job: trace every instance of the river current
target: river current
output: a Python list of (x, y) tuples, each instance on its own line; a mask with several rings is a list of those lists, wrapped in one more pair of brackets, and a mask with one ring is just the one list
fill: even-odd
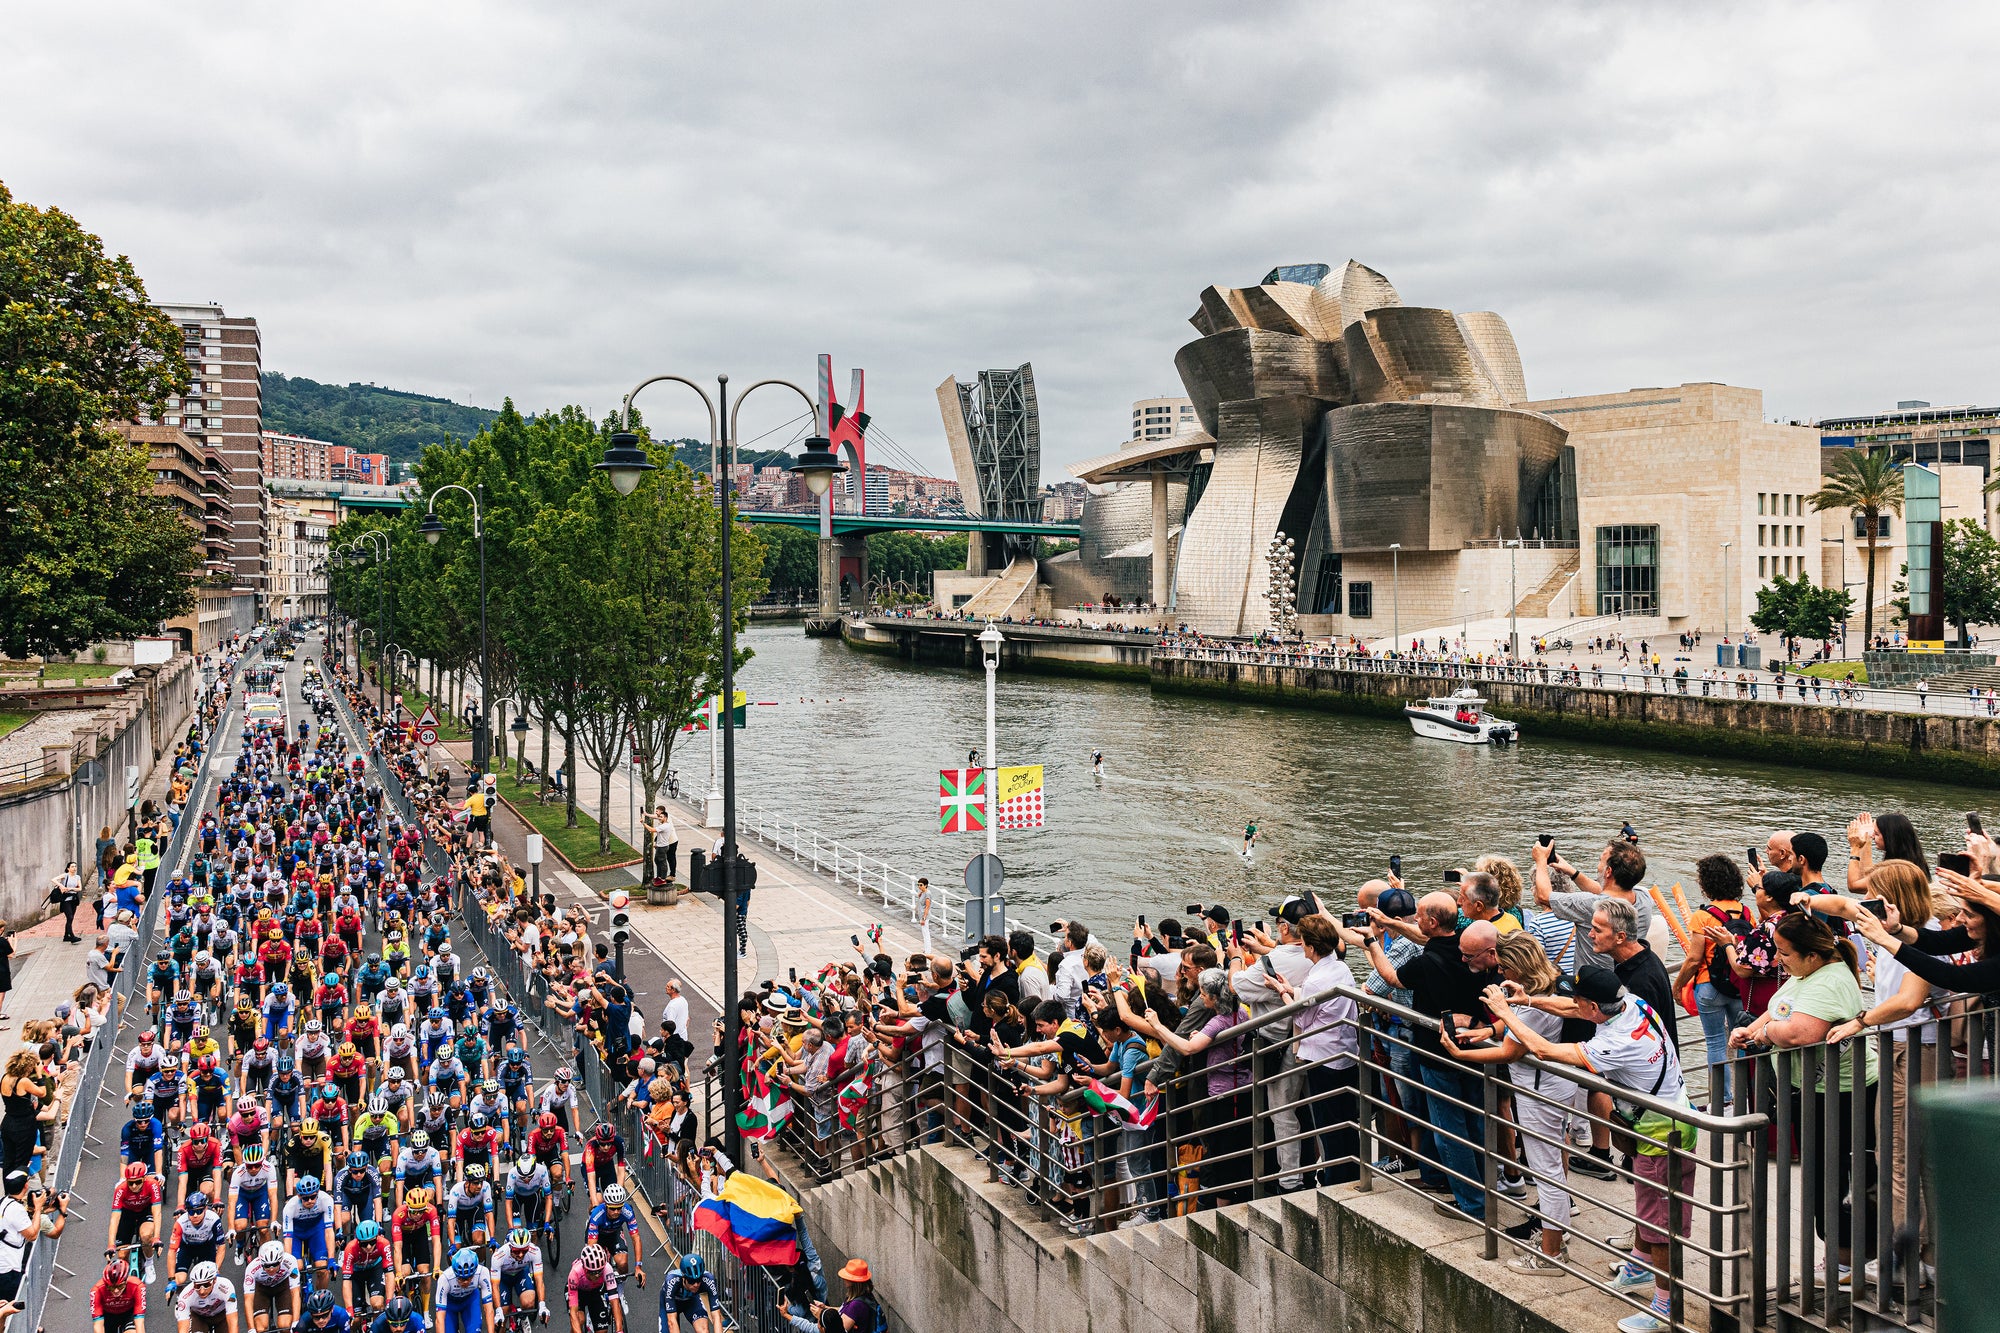
[[(1547, 831), (1581, 864), (1629, 820), (1649, 858), (1649, 882), (1693, 884), (1692, 862), (1711, 852), (1741, 853), (1776, 828), (1819, 830), (1836, 850), (1828, 877), (1841, 883), (1845, 825), (1859, 810), (1907, 812), (1931, 852), (1958, 847), (1966, 811), (1980, 809), (1988, 793), (1939, 785), (1536, 738), (1508, 750), (1417, 739), (1405, 723), (1150, 693), (1144, 685), (1001, 672), (997, 692), (998, 763), (1045, 765), (1047, 827), (998, 835), (1011, 915), (1030, 920), (1080, 916), (1108, 940), (1121, 937), (1135, 914), (1180, 915), (1185, 904), (1219, 902), (1254, 921), (1296, 887), (1311, 887), (1343, 905), (1397, 853), (1412, 888), (1439, 887), (1443, 871), (1496, 851), (1526, 867), (1535, 837)], [(737, 678), (753, 705), (737, 748), (741, 801), (776, 808), (809, 827), (936, 882), (958, 884), (983, 835), (938, 833), (938, 770), (959, 765), (984, 738), (984, 674), (866, 654), (786, 625), (752, 627), (743, 641), (755, 654)], [(675, 766), (697, 790), (707, 782), (707, 737), (691, 736), (677, 745)], [(1239, 852), (1248, 821), (1262, 829), (1248, 861)], [(1092, 750), (1105, 751), (1105, 777), (1092, 777)]]

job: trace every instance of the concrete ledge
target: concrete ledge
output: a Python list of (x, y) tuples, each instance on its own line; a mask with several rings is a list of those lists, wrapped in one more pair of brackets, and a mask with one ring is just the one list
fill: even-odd
[[(1485, 1258), (1478, 1226), (1437, 1217), (1428, 1198), (1386, 1184), (1365, 1193), (1351, 1186), (1305, 1191), (1079, 1239), (1029, 1213), (1015, 1189), (986, 1182), (987, 1168), (964, 1149), (944, 1146), (916, 1150), (799, 1195), (810, 1228), (823, 1247), (869, 1259), (879, 1292), (902, 1326), (920, 1330), (971, 1326), (999, 1333), (1157, 1333), (1160, 1328), (1220, 1333), (1304, 1324), (1327, 1333), (1548, 1333), (1611, 1326), (1632, 1309), (1574, 1276), (1532, 1277)], [(1690, 1309), (1689, 1322), (1699, 1327), (1706, 1312)]]

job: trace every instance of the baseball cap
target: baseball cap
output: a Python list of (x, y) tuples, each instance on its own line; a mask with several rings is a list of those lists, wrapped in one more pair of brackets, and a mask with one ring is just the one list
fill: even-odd
[(1597, 965), (1587, 965), (1581, 968), (1574, 979), (1564, 979), (1558, 983), (1558, 992), (1564, 995), (1598, 1004), (1612, 1003), (1624, 999), (1627, 993), (1614, 970)]
[(1377, 902), (1377, 908), (1386, 916), (1396, 919), (1402, 919), (1414, 916), (1417, 911), (1417, 905), (1414, 895), (1406, 889), (1392, 888), (1382, 893)]
[(1269, 911), (1272, 918), (1294, 926), (1313, 910), (1313, 905), (1309, 899), (1295, 895), (1286, 897), (1278, 907)]
[(1219, 925), (1227, 926), (1231, 919), (1228, 908), (1218, 905), (1207, 907), (1203, 914), (1204, 918), (1213, 921)]

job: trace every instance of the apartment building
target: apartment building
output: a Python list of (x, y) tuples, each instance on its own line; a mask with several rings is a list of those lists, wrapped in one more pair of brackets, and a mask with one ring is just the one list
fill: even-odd
[(264, 487), (261, 399), (261, 339), (255, 318), (228, 316), (220, 305), (163, 303), (158, 308), (180, 327), (192, 382), (186, 396), (168, 400), (155, 424), (180, 428), (193, 443), (216, 448), (226, 466), (230, 499), (231, 563), (238, 586), (263, 594), (267, 559), (268, 499)]
[(261, 435), (263, 472), (266, 478), (285, 478), (309, 481), (331, 481), (330, 454), (335, 447), (328, 442), (301, 436), (264, 430)]

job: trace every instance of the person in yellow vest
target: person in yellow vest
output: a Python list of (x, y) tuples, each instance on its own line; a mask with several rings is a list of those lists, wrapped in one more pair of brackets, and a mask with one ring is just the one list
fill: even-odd
[(471, 789), (462, 806), (469, 814), (469, 831), (478, 837), (480, 847), (487, 845), (490, 835), (490, 817), (488, 802), (483, 786), (475, 780), (470, 785)]
[(161, 859), (156, 847), (153, 830), (149, 827), (141, 825), (134, 843), (134, 852), (144, 892), (149, 898), (153, 892), (155, 875)]

